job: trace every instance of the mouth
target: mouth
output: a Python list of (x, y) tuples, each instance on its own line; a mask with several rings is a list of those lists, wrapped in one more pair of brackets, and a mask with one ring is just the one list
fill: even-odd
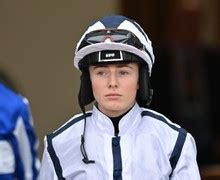
[(119, 98), (120, 96), (121, 98), (121, 95), (116, 93), (112, 93), (105, 95), (108, 99), (113, 100), (115, 100)]
[(108, 97), (114, 96), (112, 97), (116, 96), (114, 97), (120, 96), (122, 95), (115, 93), (110, 93), (105, 96)]

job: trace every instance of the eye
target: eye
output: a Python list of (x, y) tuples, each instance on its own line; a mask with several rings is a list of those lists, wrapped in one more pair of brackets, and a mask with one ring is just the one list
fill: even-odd
[(118, 73), (118, 75), (123, 76), (128, 75), (130, 73), (128, 71), (124, 70), (120, 70)]
[(106, 74), (104, 71), (99, 71), (95, 74), (102, 76)]
[(109, 74), (107, 70), (103, 70), (99, 69), (101, 70), (97, 70), (95, 74), (98, 76), (108, 76), (108, 74)]

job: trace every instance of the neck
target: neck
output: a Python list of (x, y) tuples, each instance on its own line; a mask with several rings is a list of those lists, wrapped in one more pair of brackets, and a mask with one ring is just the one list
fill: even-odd
[(132, 108), (132, 107), (124, 113), (116, 117), (109, 117), (111, 120), (113, 124), (114, 128), (115, 136), (117, 136), (119, 132), (119, 122)]

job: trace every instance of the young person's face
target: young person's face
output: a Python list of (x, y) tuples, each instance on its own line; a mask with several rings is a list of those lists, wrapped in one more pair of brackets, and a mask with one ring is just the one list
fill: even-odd
[(139, 74), (138, 69), (138, 63), (129, 63), (127, 64), (114, 64), (93, 66), (93, 65), (89, 67), (90, 76), (92, 85), (93, 92), (96, 102), (97, 100), (99, 110), (108, 116), (113, 117), (119, 116), (129, 110), (133, 106), (135, 102), (138, 85)]

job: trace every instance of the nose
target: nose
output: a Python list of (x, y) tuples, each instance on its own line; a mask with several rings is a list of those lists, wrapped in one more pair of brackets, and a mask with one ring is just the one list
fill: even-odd
[(115, 73), (111, 73), (111, 75), (109, 77), (109, 82), (108, 87), (111, 88), (117, 88), (118, 86), (118, 81), (117, 77)]

